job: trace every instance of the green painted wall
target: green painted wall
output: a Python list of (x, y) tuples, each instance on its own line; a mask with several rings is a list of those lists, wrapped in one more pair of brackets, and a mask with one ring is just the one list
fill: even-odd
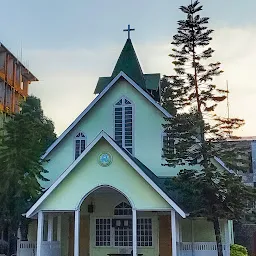
[(46, 187), (53, 183), (58, 176), (74, 161), (74, 138), (77, 132), (81, 131), (85, 133), (87, 137), (87, 145), (103, 130), (113, 137), (114, 130), (113, 109), (113, 105), (124, 95), (130, 99), (135, 104), (134, 126), (135, 131), (134, 138), (135, 147), (134, 151), (136, 157), (144, 163), (159, 176), (168, 176), (177, 175), (178, 169), (161, 166), (163, 160), (161, 156), (162, 148), (162, 132), (163, 115), (157, 108), (135, 89), (126, 80), (119, 80), (108, 92), (90, 111), (50, 154), (47, 158), (51, 160), (45, 167), (49, 172), (49, 174), (45, 176), (51, 180), (51, 182), (43, 185)]
[(33, 220), (29, 223), (28, 228), (28, 241), (36, 241), (37, 239), (37, 220)]
[[(214, 230), (212, 222), (210, 222), (204, 219), (196, 219), (198, 220), (193, 220), (193, 224), (194, 242), (212, 242), (216, 241), (215, 236)], [(181, 219), (181, 225), (183, 242), (191, 242), (192, 240), (192, 221), (189, 219)], [(222, 237), (222, 241), (225, 242), (225, 236), (224, 221), (220, 221), (221, 233)]]
[[(85, 195), (100, 185), (108, 185), (114, 187), (125, 194), (132, 202), (137, 209), (170, 209), (170, 207), (166, 201), (138, 174), (104, 139), (101, 139), (94, 147), (80, 162), (76, 167), (62, 182), (48, 197), (42, 204), (38, 210), (74, 210)], [(113, 157), (113, 163), (107, 167), (103, 167), (98, 164), (98, 157), (103, 152), (109, 152)]]

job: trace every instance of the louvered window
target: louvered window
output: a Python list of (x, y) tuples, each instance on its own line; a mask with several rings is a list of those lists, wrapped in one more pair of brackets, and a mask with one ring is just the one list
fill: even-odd
[(115, 114), (115, 140), (119, 146), (123, 147), (127, 150), (132, 154), (133, 154), (133, 107), (132, 102), (125, 98), (121, 98), (115, 105), (115, 110), (114, 108)]
[(86, 136), (81, 132), (80, 132), (76, 135), (75, 140), (75, 158), (76, 160), (85, 149), (86, 145)]

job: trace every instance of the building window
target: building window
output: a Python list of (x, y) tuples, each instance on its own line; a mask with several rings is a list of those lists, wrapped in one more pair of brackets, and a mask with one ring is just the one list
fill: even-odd
[(137, 245), (141, 247), (146, 247), (151, 246), (153, 245), (152, 238), (152, 220), (149, 218), (141, 218), (137, 219)]
[[(162, 135), (162, 158), (164, 158), (164, 155), (173, 154), (175, 153), (175, 141), (171, 136), (171, 135), (165, 132), (163, 132)], [(165, 148), (165, 152), (164, 150)]]
[(128, 216), (132, 215), (132, 210), (131, 206), (124, 202), (121, 203), (115, 207), (114, 214), (114, 215), (119, 216)]
[[(120, 247), (131, 247), (132, 245), (132, 220), (131, 216), (132, 214), (132, 210), (131, 206), (124, 202), (121, 203), (115, 207), (114, 211), (114, 215), (119, 217), (119, 219), (115, 219), (113, 225), (115, 229), (114, 233), (115, 235), (115, 240), (114, 242), (115, 246)], [(142, 247), (149, 247), (153, 245), (152, 238), (152, 219), (150, 218), (138, 218), (137, 221), (137, 246)]]
[(76, 160), (85, 149), (86, 145), (86, 136), (81, 132), (80, 132), (76, 135), (75, 140), (75, 158)]
[(114, 112), (115, 132), (115, 140), (116, 142), (119, 146), (124, 148), (132, 154), (133, 154), (133, 106), (131, 102), (132, 101), (130, 101), (124, 97), (118, 101), (115, 105), (114, 108)]
[(132, 217), (131, 219), (132, 213), (132, 209), (130, 205), (124, 202), (121, 203), (115, 207), (114, 211), (114, 215), (119, 217), (117, 219), (113, 220), (114, 231), (115, 237), (114, 245), (118, 247), (131, 247), (132, 245)]
[(110, 246), (111, 244), (111, 239), (110, 241), (111, 235), (111, 219), (96, 218), (96, 246)]

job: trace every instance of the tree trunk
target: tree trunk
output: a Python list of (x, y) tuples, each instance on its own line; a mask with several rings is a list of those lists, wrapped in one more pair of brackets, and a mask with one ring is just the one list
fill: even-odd
[(220, 227), (219, 220), (218, 218), (214, 218), (213, 221), (214, 228), (215, 234), (216, 239), (217, 247), (218, 256), (223, 256), (223, 249), (222, 245), (221, 236)]

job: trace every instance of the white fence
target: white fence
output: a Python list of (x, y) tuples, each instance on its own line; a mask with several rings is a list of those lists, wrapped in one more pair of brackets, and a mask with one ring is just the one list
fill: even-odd
[(17, 256), (36, 256), (36, 242), (28, 241), (19, 241), (17, 245)]
[[(43, 241), (42, 244), (41, 248), (41, 252), (43, 256), (60, 256), (61, 254), (61, 246), (59, 241), (53, 241), (49, 242), (47, 241)], [(36, 242), (32, 241), (19, 241), (18, 244), (17, 252), (17, 256), (36, 256)]]
[[(179, 256), (217, 256), (217, 244), (214, 242), (193, 242), (195, 243), (189, 242), (180, 242), (182, 243), (178, 243), (178, 248)], [(229, 254), (229, 250), (225, 250), (228, 248), (227, 247), (224, 243), (223, 248), (223, 254), (226, 256), (230, 256)]]

